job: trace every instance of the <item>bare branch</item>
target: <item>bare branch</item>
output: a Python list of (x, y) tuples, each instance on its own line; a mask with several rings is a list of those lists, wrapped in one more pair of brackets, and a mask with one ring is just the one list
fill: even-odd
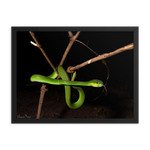
[(46, 91), (48, 91), (48, 89), (47, 89), (45, 84), (42, 84), (40, 96), (38, 108), (37, 115), (37, 117), (35, 118), (39, 119), (40, 117), (42, 107), (44, 96)]
[(53, 69), (58, 75), (59, 77), (59, 74), (50, 60), (41, 46), (35, 36), (33, 32), (29, 31), (29, 32), (36, 43), (35, 44), (32, 40), (30, 43), (35, 46), (39, 48), (48, 62)]
[(93, 58), (84, 62), (83, 63), (71, 68), (70, 70), (72, 70), (70, 71), (76, 70), (87, 65), (97, 61), (102, 60), (117, 54), (123, 52), (127, 50), (132, 50), (134, 48), (134, 44), (132, 43), (128, 45), (127, 45), (112, 52), (103, 54)]
[(66, 57), (67, 57), (67, 55), (71, 47), (79, 35), (80, 33), (80, 31), (77, 32), (75, 36), (74, 37), (71, 31), (68, 31), (69, 37), (70, 37), (70, 41), (68, 45), (62, 58), (59, 65), (61, 65), (62, 66)]

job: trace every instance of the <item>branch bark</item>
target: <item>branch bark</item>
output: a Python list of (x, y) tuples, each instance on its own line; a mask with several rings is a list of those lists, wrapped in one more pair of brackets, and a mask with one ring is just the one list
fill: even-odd
[[(59, 74), (50, 60), (41, 46), (35, 36), (33, 32), (29, 31), (30, 34), (36, 43), (35, 44), (32, 40), (30, 43), (35, 46), (39, 48), (48, 62), (53, 69), (58, 75), (59, 77)], [(41, 88), (41, 91), (40, 95), (38, 108), (37, 113), (37, 117), (35, 118), (39, 119), (40, 117), (42, 106), (44, 98), (45, 92), (49, 90), (45, 88), (47, 87), (46, 86), (44, 83)]]
[(39, 43), (35, 36), (33, 32), (29, 31), (30, 34), (36, 43), (35, 44), (32, 40), (30, 43), (35, 46), (39, 48), (48, 62), (53, 69), (58, 75), (59, 77), (59, 74), (50, 60), (46, 54), (44, 50)]
[(45, 84), (42, 84), (40, 96), (39, 101), (38, 109), (37, 113), (37, 117), (35, 118), (39, 119), (40, 117), (42, 106), (44, 98), (44, 96), (47, 90), (48, 92), (48, 89), (47, 89)]
[(62, 58), (59, 65), (61, 65), (62, 66), (66, 57), (67, 57), (67, 55), (71, 47), (79, 35), (80, 33), (80, 31), (77, 32), (76, 35), (73, 36), (72, 32), (70, 31), (68, 31), (69, 37), (70, 37), (70, 41), (68, 45)]
[(95, 57), (80, 64), (76, 66), (71, 68), (70, 70), (73, 71), (81, 68), (94, 62), (105, 59), (112, 56), (125, 51), (128, 50), (132, 50), (134, 47), (134, 43), (132, 43), (130, 44), (125, 46), (114, 51), (109, 53), (105, 53), (96, 57)]

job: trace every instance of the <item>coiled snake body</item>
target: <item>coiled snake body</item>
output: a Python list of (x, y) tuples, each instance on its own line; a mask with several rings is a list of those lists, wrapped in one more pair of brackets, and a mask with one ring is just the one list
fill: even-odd
[[(77, 109), (77, 108), (81, 107), (84, 102), (85, 98), (85, 95), (83, 89), (80, 87), (76, 87), (79, 86), (86, 86), (101, 87), (103, 86), (103, 82), (100, 80), (96, 79), (89, 81), (85, 82), (79, 81), (74, 81), (75, 75), (76, 72), (74, 72), (73, 76), (71, 80), (71, 82), (68, 75), (62, 66), (61, 67), (60, 65), (56, 68), (59, 74), (62, 79), (63, 80), (60, 80), (54, 79), (58, 76), (56, 72), (54, 71), (51, 75), (46, 77), (46, 76), (36, 74), (31, 76), (30, 80), (33, 82), (39, 82), (51, 84), (56, 85), (64, 85), (65, 89), (65, 96), (66, 102), (69, 108), (73, 109)], [(73, 88), (78, 90), (79, 94), (79, 98), (76, 102), (72, 102), (71, 99), (71, 86), (73, 86)]]

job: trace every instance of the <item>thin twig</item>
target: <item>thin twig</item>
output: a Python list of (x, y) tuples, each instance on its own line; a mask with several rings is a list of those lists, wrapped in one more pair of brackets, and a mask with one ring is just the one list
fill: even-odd
[(72, 32), (70, 31), (68, 31), (69, 37), (70, 37), (70, 41), (68, 45), (62, 58), (59, 65), (61, 65), (62, 66), (67, 55), (71, 47), (79, 35), (80, 33), (80, 31), (77, 32), (76, 35), (73, 36)]
[(107, 78), (105, 83), (103, 87), (102, 93), (98, 96), (91, 101), (94, 101), (100, 97), (106, 89), (105, 90), (109, 77), (109, 69), (105, 60), (101, 60), (104, 65), (106, 66), (107, 70)]
[[(94, 99), (91, 101), (94, 101), (100, 97), (105, 90), (105, 88), (107, 84), (109, 77), (109, 69), (105, 60), (103, 60), (105, 59), (101, 60), (104, 65), (106, 66), (107, 70), (107, 78), (105, 83), (104, 86), (102, 93)], [(89, 50), (90, 48), (90, 52), (91, 51), (96, 55), (98, 56), (100, 54), (97, 53), (92, 49), (82, 42), (78, 40), (75, 40), (78, 42), (82, 44), (88, 48)]]
[(73, 71), (83, 67), (97, 61), (102, 60), (117, 54), (127, 50), (132, 50), (134, 48), (134, 44), (132, 43), (130, 44), (125, 46), (114, 51), (109, 53), (105, 53), (96, 57), (95, 57), (80, 64), (75, 66), (76, 67), (73, 67), (69, 70)]
[[(66, 58), (69, 51), (71, 47), (79, 35), (80, 33), (80, 31), (77, 32), (76, 35), (73, 36), (72, 32), (70, 31), (68, 31), (69, 37), (70, 37), (70, 41), (67, 47), (61, 60), (59, 64), (60, 65), (62, 66), (65, 60), (65, 58)], [(56, 78), (58, 79), (61, 77), (59, 76)]]
[(92, 51), (94, 54), (98, 56), (100, 54), (97, 53), (85, 44), (82, 42), (78, 40), (75, 40), (78, 42), (82, 44)]
[(30, 43), (35, 46), (39, 48), (48, 62), (55, 72), (59, 75), (59, 74), (50, 60), (41, 46), (35, 36), (33, 32), (29, 31), (29, 32), (36, 43), (35, 44), (32, 40)]
[[(92, 63), (97, 61), (101, 60), (104, 65), (106, 66), (107, 70), (107, 77), (106, 81), (104, 85), (104, 87), (106, 87), (109, 77), (109, 69), (105, 60), (103, 59), (105, 59), (112, 56), (124, 51), (133, 49), (134, 48), (134, 44), (132, 43), (128, 45), (118, 49), (116, 51), (108, 53), (102, 55), (98, 55), (95, 51), (90, 48), (85, 44), (82, 42), (78, 40), (75, 40), (78, 42), (82, 44), (92, 51), (95, 55), (96, 55), (98, 56), (85, 62), (81, 64), (74, 67), (72, 67), (71, 66), (70, 71), (73, 71), (80, 68)], [(94, 101), (100, 97), (105, 90), (105, 88), (103, 88), (103, 90), (101, 94), (91, 101)]]

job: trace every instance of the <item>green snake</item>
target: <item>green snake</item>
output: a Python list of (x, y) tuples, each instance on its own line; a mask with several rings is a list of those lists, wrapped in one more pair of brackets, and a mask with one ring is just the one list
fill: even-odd
[[(73, 109), (77, 109), (77, 108), (81, 107), (84, 102), (85, 98), (85, 95), (83, 89), (80, 87), (76, 87), (79, 86), (85, 86), (100, 87), (104, 86), (102, 81), (97, 79), (92, 79), (94, 80), (84, 82), (80, 81), (74, 81), (74, 80), (76, 73), (75, 71), (72, 77), (71, 82), (68, 75), (62, 66), (60, 66), (60, 65), (56, 68), (59, 74), (62, 79), (63, 80), (54, 79), (58, 76), (56, 72), (54, 71), (51, 75), (46, 77), (46, 76), (36, 74), (32, 75), (30, 79), (32, 83), (33, 82), (37, 82), (46, 83), (54, 85), (64, 85), (65, 90), (65, 94), (66, 104), (67, 104), (69, 108)], [(73, 86), (73, 88), (78, 90), (79, 94), (79, 98), (76, 102), (72, 102), (71, 99), (71, 86)]]

